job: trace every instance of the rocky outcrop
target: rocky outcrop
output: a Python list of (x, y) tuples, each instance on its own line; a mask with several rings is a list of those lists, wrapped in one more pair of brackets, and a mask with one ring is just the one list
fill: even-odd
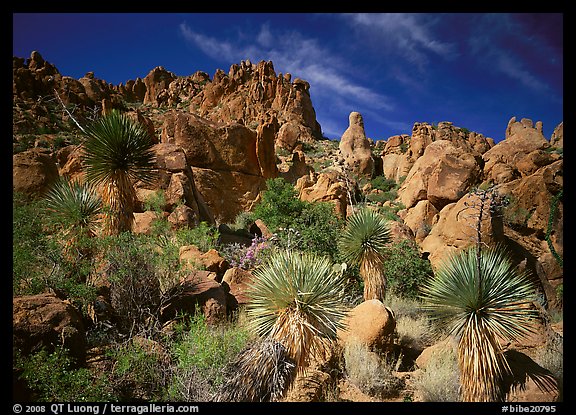
[(206, 203), (216, 221), (223, 223), (233, 222), (236, 215), (242, 211), (249, 210), (264, 187), (266, 179), (277, 175), (276, 165), (271, 165), (270, 160), (273, 156), (273, 136), (264, 134), (259, 137), (258, 133), (240, 124), (218, 125), (205, 120), (193, 114), (174, 111), (166, 114), (162, 129), (161, 142), (179, 147), (184, 152), (186, 165), (190, 167), (197, 192)]
[[(404, 156), (414, 158), (414, 164), (398, 192), (398, 199), (407, 208), (398, 213), (414, 234), (423, 255), (427, 256), (435, 269), (448, 255), (478, 242), (474, 229), (478, 219), (478, 212), (473, 209), (479, 205), (477, 197), (469, 193), (475, 186), (492, 187), (499, 200), (497, 208), (484, 211), (482, 227), (482, 242), (489, 244), (500, 242), (509, 248), (516, 262), (524, 262), (550, 302), (555, 302), (556, 287), (562, 283), (562, 267), (558, 259), (563, 257), (563, 206), (561, 194), (563, 187), (563, 155), (542, 134), (542, 125), (525, 119), (518, 122), (512, 117), (506, 131), (506, 139), (495, 145), (480, 135), (462, 131), (448, 123), (440, 123), (436, 129), (427, 124), (415, 124), (412, 137), (401, 136), (391, 137), (385, 147), (384, 170), (387, 169), (387, 158)], [(554, 130), (553, 139), (559, 144), (564, 132), (561, 125)]]
[(54, 295), (54, 294), (41, 294), (17, 297), (13, 297), (13, 349), (24, 355), (37, 352), (44, 348), (52, 352), (56, 347), (63, 346), (69, 351), (70, 355), (82, 362), (85, 357), (85, 349), (86, 345), (85, 330), (81, 313), (77, 310), (67, 301), (62, 300)]
[(484, 166), (484, 173), (485, 177), (497, 184), (508, 182), (514, 180), (523, 175), (530, 174), (530, 170), (534, 171), (534, 167), (538, 168), (538, 164), (542, 167), (547, 161), (551, 163), (552, 159), (541, 152), (543, 150), (551, 146), (542, 133), (542, 126), (539, 122), (534, 128), (533, 121), (526, 119), (522, 119), (519, 123), (514, 116), (509, 122), (506, 131), (505, 139), (488, 151), (483, 154)]
[(391, 345), (396, 326), (396, 320), (391, 310), (383, 304), (380, 300), (374, 299), (365, 301), (352, 309), (344, 320), (345, 330), (338, 330), (338, 339), (341, 344), (344, 345), (350, 342), (358, 342), (373, 351), (387, 351)]
[(38, 197), (44, 194), (50, 186), (59, 176), (58, 168), (55, 160), (50, 153), (42, 149), (33, 149), (18, 153), (13, 155), (13, 191), (22, 193), (32, 198)]
[(222, 322), (226, 319), (227, 313), (227, 293), (219, 282), (215, 280), (215, 273), (207, 271), (201, 271), (193, 270), (181, 283), (172, 289), (168, 296), (169, 299), (162, 308), (160, 317), (163, 322), (171, 320), (181, 313), (195, 314), (197, 309), (206, 317), (206, 323), (214, 325)]
[(340, 139), (339, 149), (344, 160), (350, 171), (355, 174), (370, 177), (374, 174), (374, 162), (372, 158), (372, 152), (370, 143), (365, 134), (363, 118), (361, 114), (357, 112), (352, 112), (349, 116), (349, 126)]
[[(341, 217), (345, 217), (347, 209), (347, 193), (345, 185), (341, 181), (337, 172), (331, 171), (325, 173), (313, 174), (310, 176), (304, 176), (304, 180), (299, 180), (296, 187), (299, 192), (299, 199), (310, 202), (329, 202), (334, 204), (335, 213)], [(305, 179), (310, 178), (310, 180)]]
[[(474, 194), (467, 194), (457, 201), (446, 205), (438, 214), (437, 220), (430, 232), (423, 240), (420, 246), (423, 253), (428, 256), (434, 270), (450, 255), (462, 249), (477, 244), (477, 224), (482, 204), (478, 195)], [(483, 219), (481, 225), (482, 242), (492, 246), (504, 239), (502, 218), (490, 210), (490, 206), (486, 204), (482, 212)]]
[(463, 152), (450, 141), (446, 140), (440, 140), (429, 143), (421, 156), (417, 159), (399, 190), (400, 201), (408, 208), (415, 206), (420, 200), (428, 200), (439, 210), (448, 204), (459, 200), (471, 186), (477, 183), (480, 176), (480, 167), (475, 157), (470, 153)]

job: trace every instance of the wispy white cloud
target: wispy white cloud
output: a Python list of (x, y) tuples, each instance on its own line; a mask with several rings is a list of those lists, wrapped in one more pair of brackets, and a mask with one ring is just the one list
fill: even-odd
[(515, 47), (524, 47), (529, 50), (540, 50), (542, 55), (546, 55), (544, 43), (535, 36), (525, 32), (524, 28), (508, 14), (487, 14), (480, 17), (472, 30), (472, 34), (467, 40), (470, 55), (481, 65), (486, 67), (489, 71), (502, 74), (537, 93), (546, 93), (551, 89), (535, 72), (531, 71), (529, 64)]
[(390, 98), (367, 87), (347, 75), (350, 63), (344, 61), (326, 48), (321, 46), (316, 39), (307, 37), (298, 32), (275, 33), (268, 24), (261, 25), (259, 32), (251, 38), (236, 39), (232, 40), (212, 37), (194, 31), (185, 23), (181, 23), (179, 29), (183, 37), (190, 43), (212, 58), (224, 62), (238, 62), (242, 60), (249, 59), (255, 62), (262, 60), (272, 60), (277, 72), (290, 73), (294, 76), (307, 80), (312, 85), (314, 97), (329, 99), (335, 96), (342, 97), (365, 106), (386, 110), (393, 110), (394, 104)]
[(365, 13), (347, 14), (342, 15), (347, 23), (358, 30), (364, 32), (370, 29), (372, 36), (377, 38), (379, 47), (384, 47), (389, 51), (401, 56), (409, 62), (418, 66), (422, 69), (430, 62), (430, 56), (439, 57), (447, 60), (451, 60), (458, 56), (456, 45), (454, 43), (441, 41), (428, 27), (432, 20), (425, 20), (426, 14), (385, 13), (383, 14)]
[(525, 86), (536, 92), (545, 92), (549, 89), (546, 83), (542, 82), (525, 68), (521, 62), (500, 50), (494, 51), (496, 63), (496, 68), (501, 72), (513, 79), (518, 81)]

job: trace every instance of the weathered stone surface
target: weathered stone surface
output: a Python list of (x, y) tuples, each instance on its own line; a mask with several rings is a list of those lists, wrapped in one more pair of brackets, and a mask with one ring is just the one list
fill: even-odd
[(235, 299), (237, 305), (245, 305), (249, 300), (246, 291), (254, 278), (251, 272), (238, 267), (233, 267), (226, 270), (222, 280), (222, 285), (227, 284), (229, 287), (229, 292)]
[(299, 195), (299, 198), (304, 201), (315, 202), (329, 202), (334, 204), (336, 213), (341, 217), (345, 217), (347, 202), (347, 195), (346, 188), (339, 179), (337, 172), (333, 171), (322, 173), (315, 175), (316, 182), (312, 185), (301, 188)]
[(362, 115), (357, 112), (351, 112), (349, 116), (349, 126), (340, 139), (339, 147), (341, 154), (349, 168), (354, 173), (370, 177), (374, 174), (374, 163), (372, 157), (370, 142), (366, 137)]
[(162, 321), (168, 321), (174, 318), (181, 313), (194, 314), (198, 308), (204, 315), (208, 324), (218, 324), (225, 320), (227, 312), (227, 303), (226, 292), (220, 283), (215, 280), (216, 274), (208, 271), (192, 271), (179, 285), (174, 288), (169, 296), (169, 300), (165, 306), (161, 309), (161, 317)]
[(157, 212), (151, 211), (146, 211), (141, 213), (134, 213), (134, 219), (132, 227), (132, 232), (136, 234), (142, 234), (149, 235), (152, 233), (153, 227), (154, 222), (160, 219), (160, 217)]
[(197, 190), (202, 196), (211, 212), (213, 212), (214, 218), (218, 223), (233, 223), (239, 212), (251, 210), (257, 202), (260, 192), (265, 189), (265, 180), (262, 176), (250, 175), (238, 172), (230, 171), (220, 171), (209, 169), (197, 168), (193, 168), (194, 177)]
[[(480, 209), (480, 200), (478, 196), (472, 193), (466, 195), (456, 202), (446, 205), (439, 213), (438, 221), (420, 245), (421, 251), (427, 253), (433, 269), (436, 269), (441, 262), (457, 251), (477, 243), (477, 235), (476, 230)], [(502, 221), (501, 217), (491, 213), (487, 204), (483, 211), (483, 219), (481, 225), (482, 242), (490, 246), (503, 241), (504, 237)]]
[(386, 178), (391, 179), (398, 183), (402, 182), (408, 175), (410, 171), (414, 164), (414, 162), (408, 154), (400, 154), (392, 153), (390, 154), (385, 154), (382, 158), (382, 166), (383, 174)]
[(40, 149), (33, 149), (18, 153), (13, 155), (13, 191), (22, 193), (32, 197), (38, 197), (47, 191), (50, 186), (59, 176), (56, 160), (47, 152)]
[(509, 122), (506, 132), (506, 138), (482, 155), (485, 163), (484, 170), (485, 176), (491, 177), (493, 180), (498, 178), (498, 174), (493, 174), (492, 170), (497, 164), (502, 163), (509, 165), (513, 169), (517, 169), (517, 163), (529, 154), (538, 150), (543, 150), (550, 145), (543, 135), (541, 131), (534, 127), (531, 120), (524, 119), (518, 123), (514, 116)]
[(36, 295), (13, 297), (13, 349), (25, 355), (39, 351), (44, 347), (51, 351), (58, 346), (64, 346), (73, 357), (83, 360), (85, 356), (85, 349), (86, 345), (85, 330), (80, 312), (75, 309), (69, 302), (62, 300), (52, 294), (45, 293)]
[(456, 201), (465, 194), (469, 187), (477, 181), (481, 170), (474, 157), (469, 153), (464, 153), (447, 140), (440, 140), (429, 143), (422, 156), (417, 159), (398, 192), (401, 202), (408, 208), (415, 206), (418, 201), (427, 199), (439, 209), (452, 202)]
[(408, 210), (403, 220), (406, 225), (411, 229), (415, 237), (416, 242), (421, 243), (428, 234), (438, 219), (438, 211), (430, 201), (426, 200), (421, 200), (412, 208)]
[(396, 326), (395, 318), (391, 310), (383, 304), (380, 300), (374, 299), (365, 301), (352, 309), (344, 320), (346, 330), (338, 330), (338, 338), (340, 343), (344, 345), (350, 342), (355, 341), (359, 342), (374, 351), (385, 351), (391, 345), (392, 339)]

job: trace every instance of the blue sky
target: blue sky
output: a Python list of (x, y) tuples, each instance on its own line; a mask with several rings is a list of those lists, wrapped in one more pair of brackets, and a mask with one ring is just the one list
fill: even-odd
[(41, 14), (13, 14), (13, 56), (26, 57), (35, 49), (64, 75), (79, 78), (91, 70), (96, 77), (116, 85), (145, 75), (156, 66), (162, 66), (180, 76), (190, 75), (201, 69), (212, 77), (217, 68), (227, 71), (232, 64), (248, 59), (252, 61), (271, 60), (277, 73), (290, 73), (309, 82), (312, 101), (324, 134), (331, 138), (339, 138), (348, 126), (348, 115), (352, 110), (363, 114), (367, 137), (384, 139), (397, 134), (410, 134), (414, 123), (450, 121), (457, 126), (481, 133), (498, 141), (503, 139), (508, 120), (514, 116), (543, 122), (545, 136), (549, 138), (553, 130), (563, 119), (563, 15), (547, 13), (506, 14), (502, 13), (362, 13), (350, 14), (328, 13), (269, 14), (263, 13), (153, 13), (131, 14), (127, 13)]

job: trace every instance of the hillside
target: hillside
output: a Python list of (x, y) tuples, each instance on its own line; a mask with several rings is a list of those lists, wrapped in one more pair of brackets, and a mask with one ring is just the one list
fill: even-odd
[[(56, 67), (34, 51), (29, 58), (13, 57), (13, 190), (25, 203), (36, 204), (60, 177), (83, 180), (86, 174), (82, 162), (83, 128), (116, 108), (144, 127), (152, 138), (156, 177), (152, 183), (136, 182), (133, 234), (157, 238), (160, 232), (176, 253), (180, 281), (195, 283), (172, 295), (159, 309), (162, 331), (184, 309), (190, 312), (190, 303), (199, 304), (209, 324), (225, 320), (245, 303), (246, 276), (231, 261), (223, 240), (255, 245), (252, 239), (280, 232), (281, 228), (254, 216), (273, 180), (281, 178), (294, 189), (299, 213), (306, 212), (308, 221), (294, 219), (310, 249), (327, 252), (334, 261), (340, 258), (333, 243), (343, 223), (363, 204), (388, 219), (393, 243), (413, 243), (411, 262), (435, 272), (450, 255), (480, 243), (507, 248), (514, 265), (528, 274), (539, 295), (538, 306), (544, 316), (561, 313), (563, 281), (563, 124), (558, 125), (549, 139), (543, 136), (541, 123), (513, 116), (505, 129), (505, 139), (496, 145), (492, 139), (447, 122), (415, 122), (411, 132), (375, 142), (365, 135), (362, 115), (354, 112), (349, 115), (349, 126), (338, 142), (324, 139), (309, 93), (314, 86), (289, 74), (276, 74), (272, 62), (242, 62), (212, 75), (199, 71), (182, 78), (159, 66), (142, 79), (113, 86), (89, 73), (79, 79), (62, 76)], [(96, 346), (90, 348), (87, 336), (106, 326), (126, 337), (126, 328), (109, 316), (127, 313), (128, 319), (137, 318), (121, 307), (123, 295), (113, 283), (91, 280), (112, 277), (111, 262), (102, 262), (100, 271), (94, 262), (81, 283), (96, 288), (96, 300), (74, 309), (62, 291), (23, 288), (32, 282), (18, 279), (14, 291), (14, 342), (23, 354), (36, 352), (44, 345), (61, 342), (97, 372), (101, 356)], [(404, 386), (404, 392), (371, 394), (369, 387), (360, 392), (343, 377), (326, 379), (330, 358), (314, 367), (320, 383), (337, 389), (350, 400), (417, 398), (412, 382), (419, 357), (434, 341), (403, 338), (393, 327), (377, 350), (380, 357), (391, 346), (398, 363), (394, 375)], [(563, 330), (543, 320), (536, 336), (513, 346), (533, 357)], [(56, 326), (34, 329), (36, 318), (49, 310), (58, 316)], [(141, 332), (135, 337), (146, 350), (162, 347), (159, 338)], [(287, 400), (318, 400), (318, 390), (306, 392), (304, 386)], [(178, 232), (196, 232), (193, 243), (178, 240)], [(397, 323), (414, 315), (386, 306), (394, 310)], [(331, 212), (313, 208), (326, 202), (333, 208)], [(534, 393), (515, 399), (548, 399)], [(139, 398), (152, 399), (155, 393), (147, 389)], [(63, 327), (73, 332), (66, 343), (64, 339)], [(149, 275), (151, 285), (167, 284)], [(242, 230), (241, 218), (252, 219)], [(131, 266), (147, 269), (145, 261)], [(106, 310), (98, 317), (98, 304)], [(307, 227), (318, 234), (304, 234)], [(356, 298), (349, 306), (361, 306)], [(158, 220), (168, 225), (159, 229)], [(159, 293), (171, 292), (157, 287)]]

